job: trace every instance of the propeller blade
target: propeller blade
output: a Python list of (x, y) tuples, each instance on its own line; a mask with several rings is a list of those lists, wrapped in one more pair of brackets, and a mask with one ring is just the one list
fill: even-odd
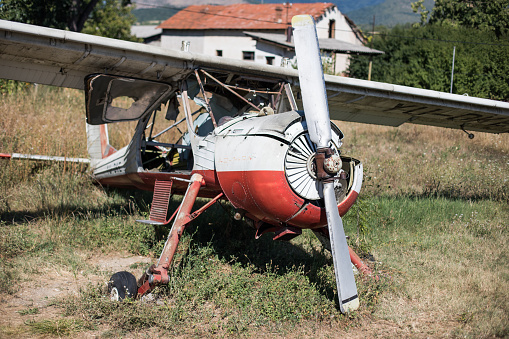
[[(311, 141), (316, 144), (318, 149), (329, 149), (332, 137), (324, 78), (315, 25), (313, 18), (308, 15), (300, 15), (292, 17), (292, 25), (294, 29), (294, 38), (299, 74), (299, 78), (306, 121)], [(339, 214), (334, 189), (334, 182), (318, 175), (321, 181), (331, 245), (340, 308), (343, 313), (352, 311), (358, 308), (359, 304), (355, 280), (350, 259), (348, 248), (341, 218)], [(320, 164), (317, 160), (317, 167), (324, 165), (323, 159)], [(322, 152), (322, 159), (327, 152)], [(318, 159), (318, 152), (315, 158)]]
[(355, 310), (359, 307), (359, 302), (358, 295), (347, 243), (342, 221), (338, 211), (334, 188), (334, 182), (323, 183), (323, 192), (328, 226), (331, 245), (331, 253), (333, 258), (335, 275), (338, 291), (338, 296), (341, 312), (346, 313)]
[(303, 101), (303, 106), (306, 118), (307, 126), (311, 141), (316, 144), (318, 148), (325, 147), (329, 147), (329, 143), (331, 139), (330, 121), (322, 66), (317, 37), (314, 20), (310, 15), (297, 15), (292, 18), (292, 24), (294, 31), (294, 41), (299, 73), (299, 80)]

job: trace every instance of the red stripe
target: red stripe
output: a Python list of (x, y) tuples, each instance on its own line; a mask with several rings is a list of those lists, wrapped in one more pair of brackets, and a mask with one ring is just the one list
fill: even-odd
[[(294, 193), (287, 181), (283, 171), (229, 171), (227, 172), (218, 172), (218, 177), (225, 194), (235, 207), (244, 209), (256, 218), (273, 224), (284, 223), (301, 228), (314, 228), (321, 227), (326, 225), (326, 219), (325, 210), (309, 203), (303, 210), (299, 211), (306, 201)], [(343, 202), (339, 204), (338, 208), (340, 215), (344, 215), (354, 203), (358, 195), (356, 191), (351, 191)]]
[[(199, 192), (199, 197), (214, 197), (222, 191), (235, 207), (245, 210), (254, 218), (273, 224), (287, 223), (289, 225), (305, 229), (322, 227), (326, 225), (326, 217), (324, 209), (308, 203), (303, 210), (299, 211), (306, 202), (292, 191), (283, 171), (236, 171), (220, 172), (200, 170), (199, 173), (203, 175), (206, 184)], [(162, 173), (142, 172), (99, 180), (102, 184), (118, 187), (131, 187), (150, 191), (154, 190), (155, 180), (170, 180), (171, 176), (178, 176), (172, 173)], [(359, 194), (352, 190), (338, 206), (339, 213), (342, 217), (351, 207)], [(188, 183), (174, 180), (172, 190), (178, 194), (183, 194), (187, 188)], [(177, 175), (182, 178), (189, 179), (191, 175)]]

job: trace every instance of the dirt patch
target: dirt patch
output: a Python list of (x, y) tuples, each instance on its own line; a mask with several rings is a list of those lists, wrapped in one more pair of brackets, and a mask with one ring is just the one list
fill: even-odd
[(26, 326), (27, 322), (45, 319), (53, 319), (60, 316), (61, 310), (54, 306), (54, 301), (67, 295), (77, 294), (80, 289), (90, 284), (95, 285), (107, 282), (109, 276), (115, 272), (124, 270), (137, 274), (152, 263), (153, 259), (148, 257), (123, 255), (117, 254), (87, 256), (86, 261), (90, 268), (87, 272), (83, 271), (76, 273), (58, 269), (45, 269), (34, 278), (21, 283), (16, 293), (12, 294), (0, 294), (0, 337), (27, 337)]

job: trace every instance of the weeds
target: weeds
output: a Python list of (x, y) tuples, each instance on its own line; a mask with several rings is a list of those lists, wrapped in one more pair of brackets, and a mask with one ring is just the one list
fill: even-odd
[[(172, 271), (170, 284), (157, 288), (152, 294), (153, 299), (124, 303), (112, 303), (107, 297), (103, 285), (84, 286), (79, 294), (56, 302), (68, 317), (46, 320), (42, 308), (27, 308), (22, 311), (26, 316), (38, 309), (37, 321), (26, 321), (26, 327), (32, 334), (52, 336), (87, 335), (87, 331), (101, 329), (101, 336), (117, 337), (142, 335), (154, 331), (164, 336), (321, 336), (336, 336), (343, 330), (358, 326), (367, 337), (377, 335), (381, 322), (392, 324), (396, 336), (456, 336), (487, 337), (508, 335), (509, 295), (508, 244), (509, 136), (477, 133), (474, 140), (467, 139), (463, 132), (422, 126), (380, 127), (350, 123), (338, 123), (345, 134), (343, 152), (362, 160), (365, 168), (365, 183), (358, 202), (344, 218), (345, 231), (350, 237), (350, 243), (373, 268), (378, 280), (356, 276), (361, 305), (360, 310), (349, 318), (340, 314), (336, 304), (336, 289), (330, 254), (324, 250), (311, 232), (306, 232), (289, 243), (273, 242), (269, 233), (254, 241), (254, 231), (243, 222), (235, 221), (218, 204), (209, 209), (184, 232)], [(147, 216), (152, 195), (140, 191), (108, 190), (92, 184), (84, 167), (25, 162), (0, 161), (0, 292), (15, 293), (20, 283), (31, 282), (50, 268), (71, 272), (74, 276), (95, 270), (85, 259), (88, 255), (121, 252), (158, 256), (168, 232), (167, 226), (157, 228), (134, 222)], [(86, 157), (86, 142), (83, 125), (83, 94), (73, 90), (30, 86), (17, 94), (13, 91), (1, 96), (0, 151)], [(123, 146), (133, 130), (131, 125), (125, 124), (109, 134), (115, 147)], [(175, 209), (180, 201), (174, 198), (169, 209)], [(131, 270), (142, 270), (143, 265), (132, 265)], [(13, 328), (1, 328), (6, 336)]]
[(35, 307), (33, 308), (29, 308), (24, 310), (18, 311), (19, 314), (24, 315), (32, 315), (39, 314), (39, 308)]
[[(338, 324), (350, 321), (339, 312), (334, 300), (321, 293), (322, 288), (312, 283), (304, 266), (287, 268), (283, 271), (273, 263), (267, 263), (262, 271), (256, 264), (244, 264), (234, 259), (227, 260), (216, 252), (212, 243), (204, 246), (191, 238), (189, 251), (177, 267), (174, 267), (169, 284), (158, 288), (152, 294), (152, 301), (142, 301), (126, 304), (113, 303), (104, 297), (105, 291), (100, 287), (91, 286), (81, 292), (80, 297), (67, 299), (64, 304), (68, 316), (77, 316), (90, 322), (90, 326), (99, 326), (103, 324), (112, 324), (114, 328), (126, 332), (155, 327), (165, 331), (166, 335), (172, 334), (205, 336), (211, 334), (223, 335), (249, 333), (253, 334), (262, 329), (275, 330), (281, 322), (290, 327), (296, 326), (303, 321)], [(359, 280), (360, 294), (365, 308), (369, 309), (378, 302), (384, 288), (372, 279)], [(324, 275), (327, 284), (334, 284), (334, 277), (330, 266), (327, 266)], [(262, 243), (260, 250), (266, 249)]]
[(59, 336), (68, 336), (83, 329), (83, 325), (82, 321), (75, 319), (58, 319), (56, 320), (28, 321), (26, 324), (34, 334), (44, 335)]

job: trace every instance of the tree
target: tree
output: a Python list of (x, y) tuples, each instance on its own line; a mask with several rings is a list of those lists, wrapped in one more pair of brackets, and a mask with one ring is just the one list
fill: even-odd
[(86, 22), (82, 32), (84, 33), (131, 41), (139, 42), (143, 41), (130, 34), (130, 27), (136, 22), (136, 18), (132, 12), (132, 7), (124, 5), (119, 0), (103, 0), (94, 8), (88, 21)]
[[(375, 49), (383, 50), (385, 55), (374, 58), (372, 80), (448, 92), (450, 88), (450, 78), (452, 70), (452, 51), (456, 46), (456, 57), (454, 71), (454, 82), (452, 92), (499, 100), (509, 100), (509, 16), (509, 0), (435, 0), (435, 5), (431, 12), (427, 11), (422, 0), (412, 3), (413, 11), (421, 13), (421, 24), (413, 27), (409, 25), (383, 31), (373, 39)], [(348, 73), (350, 77), (367, 78), (367, 57), (357, 56), (352, 58)]]
[[(509, 100), (509, 49), (508, 36), (497, 37), (495, 32), (482, 30), (466, 27), (446, 27), (434, 24), (428, 24), (420, 27), (398, 26), (391, 30), (380, 31), (373, 41), (373, 48), (384, 51), (385, 55), (374, 57), (373, 63), (372, 80), (434, 90), (449, 92), (452, 66), (452, 48), (456, 45), (456, 54), (453, 93), (462, 94), (500, 100)], [(368, 66), (369, 58), (364, 56), (353, 56), (351, 61), (348, 73), (351, 77), (367, 79)]]
[(509, 0), (435, 0), (435, 4), (428, 19), (428, 13), (423, 4), (423, 0), (420, 0), (412, 4), (413, 12), (421, 12), (421, 23), (435, 24), (446, 26), (459, 27), (458, 26), (475, 28), (487, 31), (491, 31), (495, 33), (497, 37), (504, 35), (509, 32)]
[[(128, 40), (134, 40), (130, 33), (130, 27), (136, 20), (131, 12), (132, 8), (130, 0), (19, 0), (0, 0), (0, 18), (2, 19), (21, 22), (36, 25), (80, 32), (87, 26), (87, 33)], [(99, 29), (90, 29), (92, 27)]]
[(89, 16), (99, 0), (29, 0), (3, 0), (0, 9), (0, 17), (3, 19), (59, 29), (68, 29), (72, 31), (80, 32)]

